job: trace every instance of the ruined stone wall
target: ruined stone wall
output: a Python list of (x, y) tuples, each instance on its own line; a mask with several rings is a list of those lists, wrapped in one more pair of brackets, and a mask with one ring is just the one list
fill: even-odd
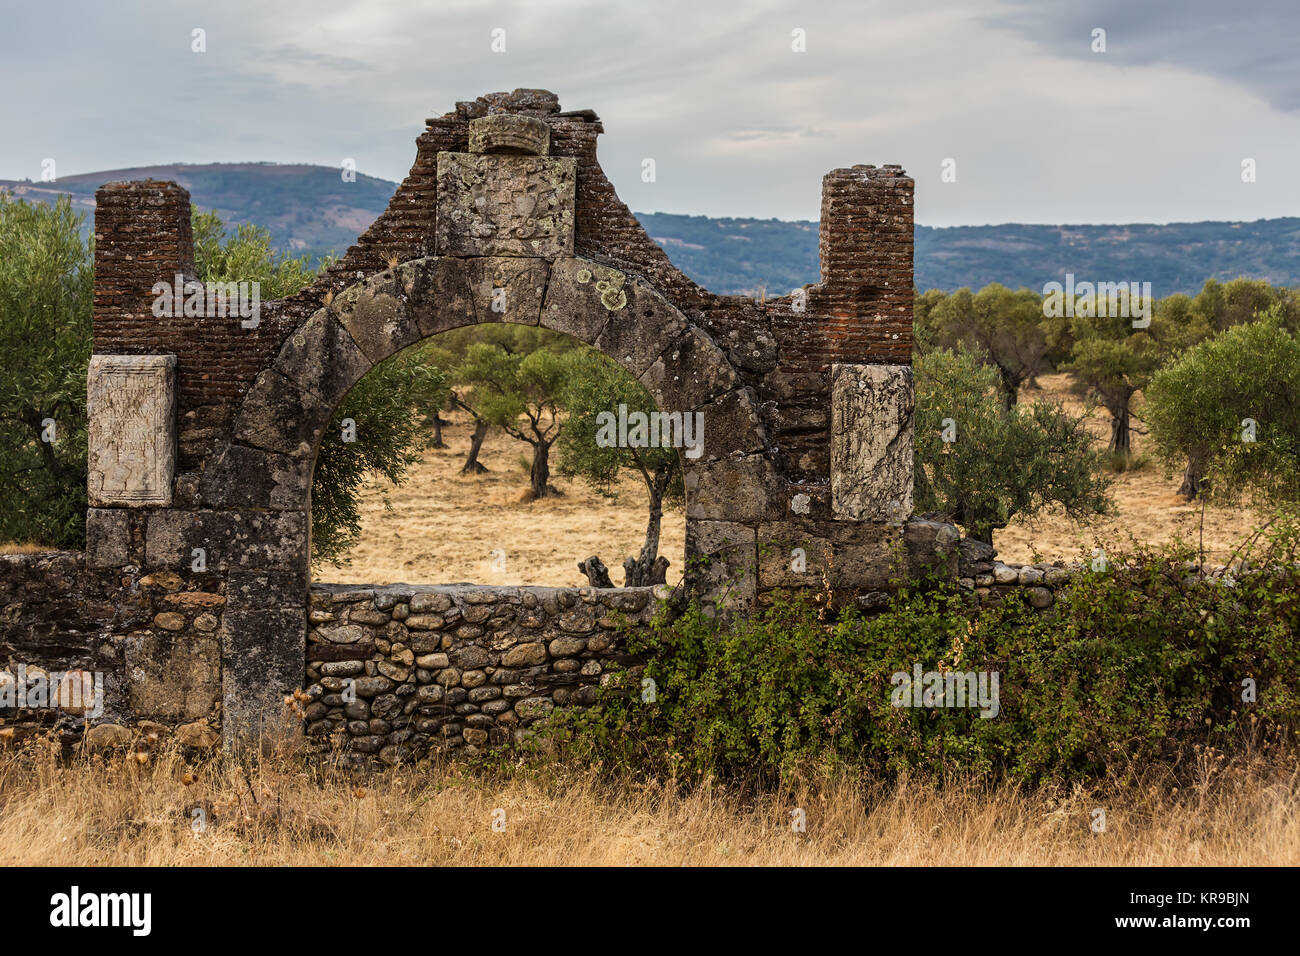
[[(172, 182), (113, 183), (97, 193), (94, 345), (89, 394), (92, 440), (85, 572), (116, 580), (141, 617), (117, 616), (97, 626), (102, 645), (132, 640), (169, 673), (201, 660), (210, 670), (181, 682), (179, 718), (220, 720), (227, 742), (275, 731), (284, 696), (301, 687), (308, 636), (310, 488), (316, 452), (333, 408), (368, 369), (422, 338), (481, 322), (510, 321), (567, 332), (604, 352), (641, 380), (665, 411), (699, 411), (707, 430), (701, 457), (685, 461), (688, 583), (708, 600), (741, 610), (774, 587), (818, 586), (828, 573), (847, 591), (885, 588), (936, 564), (952, 572), (957, 534), (949, 525), (911, 520), (911, 180), (895, 167), (832, 170), (823, 183), (820, 283), (766, 299), (712, 295), (679, 272), (617, 197), (596, 156), (601, 123), (590, 110), (563, 112), (554, 93), (518, 90), (481, 97), (426, 122), (411, 170), (386, 210), (337, 263), (300, 295), (262, 305), (256, 320), (154, 314), (154, 284), (195, 278), (188, 193)], [(21, 641), (33, 640), (34, 621), (19, 614), (4, 626)], [(132, 716), (157, 715), (152, 700), (126, 695)], [(541, 203), (553, 227), (538, 231), (528, 203)], [(508, 315), (491, 304), (498, 291), (508, 292)]]
[[(128, 726), (186, 727), (184, 739), (215, 741), (221, 715), (220, 656), (217, 635), (225, 599), (216, 576), (185, 580), (163, 571), (144, 575), (138, 568), (93, 568), (79, 552), (0, 555), (0, 699), (7, 702), (5, 684), (18, 707), (0, 706), (1, 732), (6, 741), (49, 731), (66, 744), (80, 738), (87, 715), (98, 729), (93, 740), (119, 743), (130, 737)], [(61, 696), (52, 684), (42, 699), (40, 682), (75, 672), (88, 675), (84, 687), (98, 692), (98, 701), (71, 687)], [(17, 689), (25, 680), (26, 700), (17, 701)]]
[(312, 590), (304, 714), (308, 740), (314, 750), (350, 753), (358, 764), (371, 757), (390, 764), (445, 748), (473, 752), (518, 741), (533, 723), (559, 708), (590, 705), (608, 667), (630, 668), (635, 679), (637, 663), (626, 651), (621, 625), (644, 626), (658, 605), (651, 588), (622, 589), (448, 586), (415, 587), (402, 585), (357, 588), (344, 585), (314, 585)]

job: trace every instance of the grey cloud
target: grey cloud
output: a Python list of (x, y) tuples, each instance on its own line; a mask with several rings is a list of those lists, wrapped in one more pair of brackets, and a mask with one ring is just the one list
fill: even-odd
[(1129, 67), (1165, 63), (1193, 73), (1204, 73), (1239, 84), (1277, 108), (1289, 111), (1300, 110), (1300, 71), (1296, 67), (1295, 45), (1300, 35), (1300, 4), (1287, 0), (1225, 3), (1219, 0), (1093, 0), (1086, 4), (1064, 0), (1013, 0), (1005, 9), (985, 18), (988, 24), (1009, 29), (1034, 41), (1053, 54), (1076, 59), (1096, 58), (1089, 45), (1093, 28), (1106, 29), (1107, 58)]

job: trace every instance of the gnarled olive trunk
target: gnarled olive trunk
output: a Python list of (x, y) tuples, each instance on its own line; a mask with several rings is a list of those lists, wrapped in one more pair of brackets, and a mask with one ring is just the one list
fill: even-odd
[(471, 440), (471, 447), (466, 460), (461, 470), (461, 474), (480, 474), (488, 471), (487, 467), (478, 462), (478, 456), (489, 427), (488, 423), (482, 419), (475, 417), (475, 428)]
[(1129, 405), (1126, 401), (1123, 405), (1111, 408), (1111, 435), (1108, 449), (1114, 452), (1119, 452), (1126, 455), (1131, 453), (1131, 430)]
[(666, 583), (666, 574), (670, 561), (658, 555), (661, 533), (664, 494), (674, 474), (674, 466), (667, 466), (656, 470), (647, 485), (649, 500), (649, 511), (646, 536), (640, 554), (635, 558), (629, 556), (624, 563), (625, 576), (624, 587), (643, 586)]
[(1177, 493), (1191, 500), (1198, 498), (1205, 490), (1204, 464), (1202, 454), (1194, 453), (1189, 455), (1182, 482)]
[(531, 496), (535, 499), (560, 493), (549, 485), (550, 470), (549, 465), (549, 452), (552, 444), (552, 440), (530, 440), (533, 450), (533, 455), (530, 473), (530, 488)]

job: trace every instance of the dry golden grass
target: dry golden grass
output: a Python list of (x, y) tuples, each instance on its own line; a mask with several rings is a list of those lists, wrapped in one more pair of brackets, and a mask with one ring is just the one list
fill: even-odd
[[(1136, 459), (1150, 456), (1143, 467), (1114, 475), (1111, 491), (1118, 514), (1078, 524), (1058, 513), (1048, 513), (1033, 521), (1016, 520), (993, 536), (1001, 560), (1020, 562), (1061, 559), (1077, 560), (1083, 551), (1089, 552), (1102, 540), (1110, 551), (1116, 546), (1127, 547), (1131, 540), (1152, 546), (1183, 539), (1196, 547), (1200, 543), (1201, 504), (1185, 500), (1176, 493), (1182, 479), (1181, 471), (1167, 475), (1165, 466), (1150, 454), (1150, 437), (1135, 432), (1132, 439)], [(1263, 518), (1249, 509), (1208, 506), (1204, 515), (1204, 545), (1208, 560), (1224, 560)], [(1084, 412), (1084, 403), (1070, 391), (1072, 376), (1064, 373), (1040, 376), (1041, 389), (1022, 389), (1020, 402), (1059, 401), (1075, 415)], [(1089, 428), (1103, 449), (1109, 438), (1109, 417), (1104, 408), (1095, 409), (1089, 417)], [(1142, 398), (1139, 394), (1133, 405), (1141, 415)], [(1134, 421), (1135, 428), (1143, 428), (1140, 421)]]
[[(364, 778), (311, 770), (286, 758), (272, 758), (247, 770), (222, 758), (193, 768), (164, 750), (141, 765), (132, 754), (59, 763), (50, 755), (0, 754), (0, 865), (659, 865), (1251, 865), (1300, 863), (1300, 776), (1291, 760), (1268, 764), (1257, 758), (1234, 764), (1207, 756), (1182, 791), (1165, 780), (1114, 795), (1065, 789), (1026, 791), (966, 781), (941, 788), (917, 782), (857, 785), (840, 779), (747, 798), (719, 786), (699, 785), (686, 794), (658, 783), (610, 783), (586, 771), (552, 769), (502, 774), (449, 765), (421, 766)], [(799, 807), (806, 815), (806, 833), (793, 833), (790, 812)], [(1105, 833), (1089, 829), (1097, 807), (1106, 809)], [(206, 827), (196, 833), (192, 807), (205, 809)], [(497, 810), (504, 811), (504, 833), (492, 829)]]
[(0, 554), (31, 554), (44, 552), (52, 550), (50, 547), (32, 542), (0, 542)]

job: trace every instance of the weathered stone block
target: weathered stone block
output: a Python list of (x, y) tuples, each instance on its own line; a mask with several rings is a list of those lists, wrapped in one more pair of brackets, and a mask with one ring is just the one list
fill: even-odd
[[(590, 345), (594, 344), (610, 320), (613, 304), (622, 307), (616, 294), (610, 296), (608, 306), (599, 300), (604, 293), (596, 287), (599, 283), (617, 283), (620, 292), (624, 279), (623, 275), (582, 258), (557, 259), (553, 264), (540, 320), (542, 326), (571, 336)], [(612, 285), (607, 285), (606, 290), (612, 289)], [(607, 272), (607, 278), (599, 278)]]
[(760, 524), (758, 531), (759, 557), (759, 586), (764, 589), (779, 587), (819, 587), (825, 574), (835, 587), (850, 589), (885, 588), (904, 574), (908, 565), (905, 545), (897, 528), (878, 524), (850, 524), (832, 521), (789, 517), (785, 520)]
[[(739, 387), (741, 382), (722, 352), (704, 331), (691, 327), (684, 336), (658, 357), (640, 377), (640, 381), (655, 397), (661, 409), (694, 410), (707, 404), (717, 397)], [(555, 268), (559, 269), (562, 264), (557, 262)]]
[(271, 451), (298, 457), (309, 457), (333, 409), (312, 394), (304, 391), (275, 369), (269, 369), (260, 373), (245, 398), (235, 428), (235, 437), (238, 441)]
[(302, 512), (267, 513), (228, 511), (178, 511), (168, 510), (149, 515), (145, 532), (145, 565), (151, 568), (191, 568), (196, 558), (195, 549), (202, 549), (202, 557), (208, 571), (221, 572), (233, 569), (257, 569), (306, 570), (306, 515)]
[(686, 460), (684, 478), (687, 496), (687, 518), (744, 522), (757, 522), (771, 516), (773, 502), (778, 500), (780, 480), (771, 463), (762, 455), (699, 463)]
[(490, 153), (501, 153), (535, 155), (549, 155), (550, 129), (545, 122), (535, 117), (510, 113), (498, 113), (473, 119), (469, 122), (469, 152), (477, 154)]
[(411, 312), (416, 316), (423, 334), (427, 336), (477, 323), (474, 300), (471, 288), (471, 263), (467, 260), (450, 257), (431, 257), (403, 264), (399, 270)]
[(304, 684), (306, 617), (303, 609), (298, 607), (247, 611), (232, 609), (225, 614), (221, 631), (221, 641), (223, 737), (228, 747), (294, 736), (301, 732), (300, 722), (284, 705), (284, 698)]
[(603, 280), (597, 271), (584, 283), (582, 270), (575, 275), (578, 283), (592, 286), (591, 298), (613, 314), (595, 341), (596, 347), (619, 363), (635, 377), (641, 376), (660, 356), (681, 339), (688, 327), (685, 317), (665, 299), (639, 279), (631, 279), (609, 268)]
[(132, 714), (138, 717), (193, 720), (208, 716), (221, 696), (221, 685), (219, 645), (214, 634), (190, 633), (183, 634), (155, 631), (131, 634), (123, 642), (125, 667), (128, 683), (128, 698)]
[(165, 505), (171, 504), (176, 452), (176, 355), (91, 355), (87, 380), (88, 440), (88, 493), (91, 506), (116, 505), (130, 506)]
[(913, 392), (911, 367), (903, 365), (833, 365), (831, 371), (831, 469), (832, 507), (836, 518), (901, 524), (912, 512), (913, 458)]
[(914, 578), (926, 574), (936, 574), (945, 578), (956, 578), (959, 572), (960, 552), (959, 542), (960, 534), (955, 526), (942, 521), (914, 518), (904, 524), (902, 530), (907, 553), (909, 574)]
[(89, 508), (87, 512), (86, 525), (86, 552), (88, 565), (95, 568), (120, 567), (130, 564), (130, 515), (125, 510)]
[(404, 278), (389, 271), (373, 277), (361, 285), (350, 289), (334, 301), (331, 306), (339, 321), (369, 361), (376, 364), (422, 338), (422, 332), (404, 297)]
[(505, 322), (527, 325), (538, 325), (549, 274), (549, 263), (542, 259), (503, 258), (472, 259), (467, 268), (467, 276), (476, 318), (478, 323)]
[(373, 365), (331, 310), (321, 309), (283, 343), (274, 366), (290, 381), (332, 408), (346, 393)]
[(742, 388), (720, 395), (698, 410), (701, 441), (697, 459), (703, 462), (723, 458), (755, 454), (764, 450), (765, 430), (758, 415), (756, 397), (750, 388)]
[(744, 606), (753, 600), (757, 587), (757, 558), (755, 529), (742, 524), (720, 521), (688, 521), (686, 532), (686, 571), (707, 600), (730, 606)]
[(310, 481), (311, 462), (304, 458), (296, 458), (239, 445), (230, 444), (223, 447), (205, 470), (200, 486), (203, 504), (217, 508), (253, 508), (279, 510), (305, 509)]
[(458, 256), (508, 256), (553, 258), (573, 255), (576, 162), (571, 158), (561, 158), (440, 152), (437, 156), (438, 202), (435, 227), (435, 254)]

